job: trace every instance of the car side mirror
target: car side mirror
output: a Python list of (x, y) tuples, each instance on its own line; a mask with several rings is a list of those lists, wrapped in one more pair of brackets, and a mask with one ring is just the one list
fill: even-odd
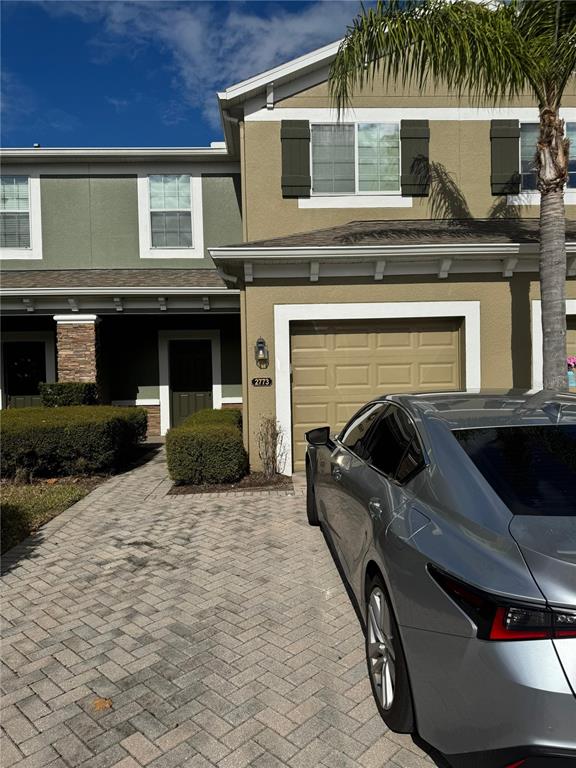
[(318, 447), (327, 445), (331, 443), (330, 436), (330, 427), (326, 426), (325, 427), (321, 427), (311, 430), (305, 434), (306, 440), (310, 445)]

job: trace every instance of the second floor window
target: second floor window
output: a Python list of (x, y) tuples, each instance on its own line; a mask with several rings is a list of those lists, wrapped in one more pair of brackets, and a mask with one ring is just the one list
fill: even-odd
[(151, 248), (192, 248), (192, 238), (190, 175), (151, 175), (149, 179), (151, 230)]
[(361, 194), (396, 193), (400, 191), (400, 145), (399, 128), (398, 124), (378, 123), (360, 123), (356, 124), (338, 124), (312, 125), (311, 130), (312, 160), (312, 192), (316, 194)]
[[(521, 125), (520, 161), (521, 165), (521, 187), (522, 191), (537, 191), (537, 173), (535, 167), (535, 157), (537, 144), (539, 133), (539, 124), (535, 123), (525, 123)], [(567, 188), (576, 189), (576, 123), (566, 123), (566, 134), (571, 143), (569, 163), (569, 175), (567, 184)]]
[(0, 248), (16, 248), (29, 249), (31, 244), (30, 227), (29, 178), (25, 176), (1, 175), (0, 180)]

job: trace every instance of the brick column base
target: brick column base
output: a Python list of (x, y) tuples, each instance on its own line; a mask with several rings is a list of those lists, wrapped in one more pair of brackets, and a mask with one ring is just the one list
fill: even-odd
[(97, 325), (98, 319), (96, 315), (58, 315), (54, 317), (57, 324), (57, 376), (59, 382), (98, 382), (98, 332)]
[(160, 436), (161, 429), (160, 426), (160, 405), (148, 405), (146, 406), (142, 406), (147, 412), (148, 417), (147, 426), (147, 437)]

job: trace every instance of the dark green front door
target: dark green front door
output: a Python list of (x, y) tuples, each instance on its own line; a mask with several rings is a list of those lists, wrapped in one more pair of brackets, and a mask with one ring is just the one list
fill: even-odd
[(171, 409), (171, 426), (178, 426), (192, 413), (205, 408), (212, 408), (213, 404), (212, 395), (212, 361), (211, 342), (207, 340), (174, 340), (169, 342)]
[(39, 382), (46, 382), (46, 362), (45, 341), (5, 341), (3, 345), (3, 356), (4, 378), (8, 403), (9, 407), (29, 407), (41, 405), (38, 390)]

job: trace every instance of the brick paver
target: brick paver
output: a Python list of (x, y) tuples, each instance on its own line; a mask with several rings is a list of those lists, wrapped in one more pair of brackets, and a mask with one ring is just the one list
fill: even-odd
[(387, 768), (433, 764), (406, 738), (387, 732), (372, 703), (364, 668), (361, 630), (320, 531), (305, 522), (303, 491), (220, 495), (171, 496), (161, 454), (140, 468), (112, 478), (3, 558), (2, 763), (7, 767), (157, 768), (328, 767)]

